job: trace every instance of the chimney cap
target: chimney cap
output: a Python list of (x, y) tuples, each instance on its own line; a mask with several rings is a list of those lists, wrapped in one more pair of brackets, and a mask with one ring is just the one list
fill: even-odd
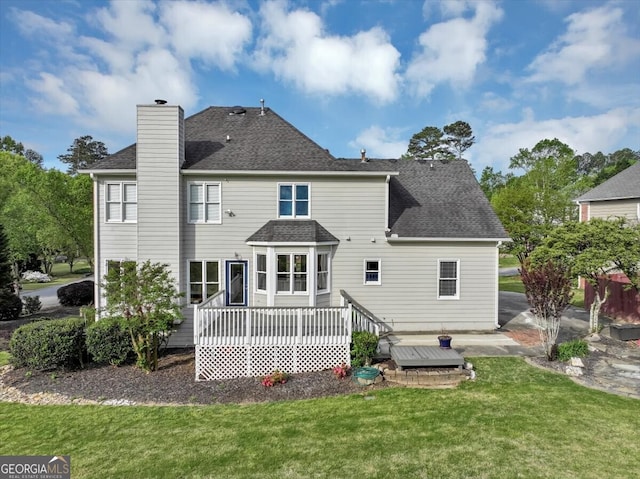
[(158, 105), (163, 105), (167, 103), (167, 101), (163, 99), (155, 99), (155, 103)]

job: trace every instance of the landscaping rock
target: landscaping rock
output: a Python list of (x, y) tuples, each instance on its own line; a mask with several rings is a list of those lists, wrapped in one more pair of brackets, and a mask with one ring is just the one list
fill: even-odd
[(583, 376), (584, 372), (583, 373), (583, 368), (574, 366), (566, 366), (565, 368), (565, 372), (568, 376), (577, 377)]
[(569, 362), (570, 366), (582, 368), (586, 367), (585, 366), (581, 358), (577, 357), (571, 357)]

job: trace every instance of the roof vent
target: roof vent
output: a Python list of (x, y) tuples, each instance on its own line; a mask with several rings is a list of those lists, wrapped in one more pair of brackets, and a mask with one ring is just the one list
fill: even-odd
[(264, 99), (260, 99), (261, 107), (260, 112), (260, 116), (264, 116), (265, 114), (265, 109), (264, 107), (265, 101)]
[(246, 109), (240, 106), (236, 106), (232, 107), (229, 114), (232, 115), (241, 115), (246, 113)]
[(361, 156), (361, 161), (362, 163), (367, 162), (366, 154), (366, 150), (364, 148), (360, 150)]
[(167, 101), (162, 99), (155, 99), (155, 103), (158, 105), (163, 105), (167, 103)]

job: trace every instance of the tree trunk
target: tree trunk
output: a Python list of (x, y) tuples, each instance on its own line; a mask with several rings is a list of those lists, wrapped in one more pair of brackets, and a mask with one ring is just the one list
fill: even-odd
[(599, 314), (603, 304), (605, 303), (609, 296), (609, 290), (607, 286), (605, 289), (604, 298), (601, 298), (598, 285), (594, 289), (594, 299), (590, 307), (590, 323), (589, 328), (591, 333), (595, 333), (599, 331)]

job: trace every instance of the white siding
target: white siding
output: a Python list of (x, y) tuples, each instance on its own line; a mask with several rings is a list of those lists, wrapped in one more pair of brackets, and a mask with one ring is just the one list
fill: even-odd
[[(104, 176), (94, 183), (97, 192), (94, 206), (97, 210), (96, 225), (96, 240), (94, 274), (96, 284), (100, 282), (106, 273), (104, 269), (107, 260), (137, 260), (137, 223), (128, 223), (106, 222), (105, 201), (105, 187), (106, 183), (129, 181), (135, 180), (132, 176)], [(103, 305), (99, 291), (95, 301), (95, 305)]]
[(159, 105), (138, 106), (137, 125), (137, 164), (138, 198), (138, 260), (168, 263), (175, 276), (177, 281), (181, 281), (182, 262), (180, 225), (182, 217), (180, 203), (181, 187), (179, 170), (184, 156), (183, 110), (177, 106)]

